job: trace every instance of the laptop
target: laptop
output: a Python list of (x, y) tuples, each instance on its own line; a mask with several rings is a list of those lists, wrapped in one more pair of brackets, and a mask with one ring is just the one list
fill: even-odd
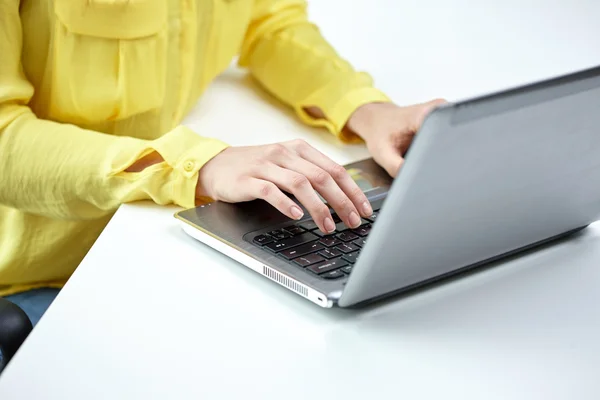
[(348, 172), (365, 192), (376, 212), (356, 229), (349, 229), (336, 217), (337, 229), (333, 235), (323, 235), (309, 216), (299, 221), (290, 220), (262, 200), (236, 204), (217, 202), (178, 212), (176, 216), (187, 234), (293, 292), (322, 307), (356, 307), (441, 280), (569, 235), (600, 219), (600, 71), (599, 67), (439, 107), (427, 117), (406, 155), (405, 163), (393, 181), (371, 158), (347, 165)]

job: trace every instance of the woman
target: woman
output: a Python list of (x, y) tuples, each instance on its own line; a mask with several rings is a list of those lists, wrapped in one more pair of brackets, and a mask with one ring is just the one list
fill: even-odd
[(290, 218), (299, 219), (303, 212), (283, 191), (292, 192), (307, 209), (323, 231), (333, 230), (331, 216), (312, 188), (328, 200), (347, 225), (354, 226), (372, 211), (364, 195), (341, 167), (303, 141), (248, 147), (230, 147), (207, 132), (197, 133), (178, 125), (213, 78), (225, 69), (235, 57), (271, 93), (293, 109), (305, 123), (324, 127), (344, 141), (364, 140), (373, 157), (393, 176), (402, 164), (402, 156), (424, 117), (439, 101), (408, 107), (394, 106), (385, 95), (373, 87), (369, 75), (357, 72), (336, 54), (306, 17), (306, 0), (2, 0), (0, 10), (0, 293), (25, 308), (34, 324), (79, 263), (120, 204), (149, 198), (157, 203), (193, 207), (200, 197), (232, 202), (263, 198)]

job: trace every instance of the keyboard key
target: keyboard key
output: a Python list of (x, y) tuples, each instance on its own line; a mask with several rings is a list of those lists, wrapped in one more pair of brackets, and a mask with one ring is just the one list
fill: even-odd
[(277, 240), (281, 240), (286, 238), (291, 237), (291, 234), (283, 230), (275, 230), (270, 232), (267, 234), (273, 238), (273, 239)]
[(339, 216), (337, 214), (333, 213), (332, 214), (332, 218), (334, 222), (334, 223), (338, 224), (337, 223), (341, 222), (341, 220)]
[(353, 265), (350, 265), (343, 267), (339, 270), (347, 274), (350, 274), (353, 267)]
[(306, 243), (314, 241), (319, 238), (312, 233), (306, 232), (303, 234), (291, 237), (283, 240), (270, 243), (264, 246), (272, 251), (277, 252)]
[(346, 223), (339, 221), (341, 222), (336, 223), (336, 229), (334, 229), (338, 232), (341, 232), (349, 229), (349, 227), (344, 224)]
[(318, 241), (322, 244), (327, 247), (332, 247), (341, 244), (342, 242), (341, 240), (335, 237), (329, 236), (327, 236), (322, 238)]
[(345, 232), (343, 232), (337, 235), (336, 237), (342, 241), (347, 242), (355, 240), (359, 238), (358, 236), (349, 231)]
[(317, 254), (313, 253), (314, 254), (309, 254), (305, 256), (297, 258), (293, 260), (294, 262), (295, 263), (302, 267), (306, 267), (313, 264), (320, 262), (325, 261), (325, 258)]
[(337, 279), (345, 276), (345, 274), (339, 270), (332, 270), (334, 271), (330, 271), (319, 276), (323, 277), (321, 278), (330, 279)]
[(308, 254), (318, 252), (326, 247), (316, 241), (312, 243), (308, 243), (284, 250), (279, 253), (282, 256), (288, 259), (292, 259), (303, 256)]
[(351, 243), (344, 243), (334, 248), (346, 254), (359, 250), (359, 247)]
[(362, 248), (363, 247), (366, 245), (366, 238), (361, 238), (359, 239), (354, 241), (353, 244), (357, 245), (357, 246)]
[[(336, 223), (336, 230), (337, 232), (341, 232), (346, 231), (350, 229), (345, 223), (340, 221), (341, 222)], [(363, 219), (361, 219), (361, 225), (358, 227), (363, 226), (370, 223), (369, 222)]]
[(279, 252), (277, 251), (283, 250), (287, 248), (286, 244), (282, 242), (273, 242), (269, 244), (264, 247), (274, 252)]
[(262, 246), (270, 243), (274, 241), (273, 240), (271, 237), (264, 235), (257, 235), (253, 240), (254, 243), (260, 246)]
[(370, 225), (365, 225), (353, 230), (352, 232), (357, 235), (362, 236), (368, 236), (369, 232), (370, 233), (372, 226)]
[(312, 220), (308, 220), (298, 223), (297, 225), (302, 228), (309, 231), (316, 229), (318, 229), (318, 227), (316, 223)]
[(359, 252), (357, 251), (355, 252), (343, 255), (342, 258), (351, 264), (354, 264), (359, 255)]
[(374, 211), (372, 215), (370, 215), (372, 216), (365, 218), (371, 222), (375, 222), (377, 217), (378, 217), (379, 212), (378, 211)]
[(331, 233), (324, 233), (319, 229), (312, 231), (312, 233), (320, 237), (326, 237), (335, 235), (335, 232)]
[(330, 248), (332, 249), (326, 249), (318, 253), (321, 255), (329, 259), (333, 258), (338, 257), (343, 254), (343, 253), (335, 248)]
[(345, 261), (339, 258), (334, 260), (328, 260), (311, 266), (306, 269), (317, 274), (323, 274), (330, 271), (335, 270), (348, 265), (349, 264)]
[(298, 235), (304, 232), (305, 231), (302, 227), (295, 225), (293, 225), (282, 229), (284, 229), (287, 232), (293, 236)]

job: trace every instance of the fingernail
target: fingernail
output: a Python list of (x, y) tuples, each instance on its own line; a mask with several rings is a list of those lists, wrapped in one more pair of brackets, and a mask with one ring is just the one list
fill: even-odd
[(349, 220), (351, 226), (351, 228), (355, 228), (359, 226), (360, 226), (361, 220), (357, 213), (353, 211), (350, 213)]
[(291, 209), (291, 214), (293, 217), (293, 218), (297, 220), (303, 217), (304, 214), (300, 208), (296, 206), (292, 206)]
[(367, 201), (365, 201), (362, 205), (363, 212), (367, 217), (372, 215), (373, 211), (371, 206), (369, 202)]
[(324, 221), (324, 226), (328, 234), (334, 231), (335, 229), (335, 225), (333, 221), (330, 217), (327, 217)]

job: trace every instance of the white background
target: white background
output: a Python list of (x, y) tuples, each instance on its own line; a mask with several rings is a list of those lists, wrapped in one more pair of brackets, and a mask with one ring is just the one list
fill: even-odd
[(400, 103), (409, 103), (442, 96), (454, 100), (529, 82), (600, 64), (600, 2), (596, 0), (381, 0), (368, 1), (317, 0), (309, 2), (312, 16), (330, 42), (358, 68), (368, 71), (374, 76), (376, 83)]

